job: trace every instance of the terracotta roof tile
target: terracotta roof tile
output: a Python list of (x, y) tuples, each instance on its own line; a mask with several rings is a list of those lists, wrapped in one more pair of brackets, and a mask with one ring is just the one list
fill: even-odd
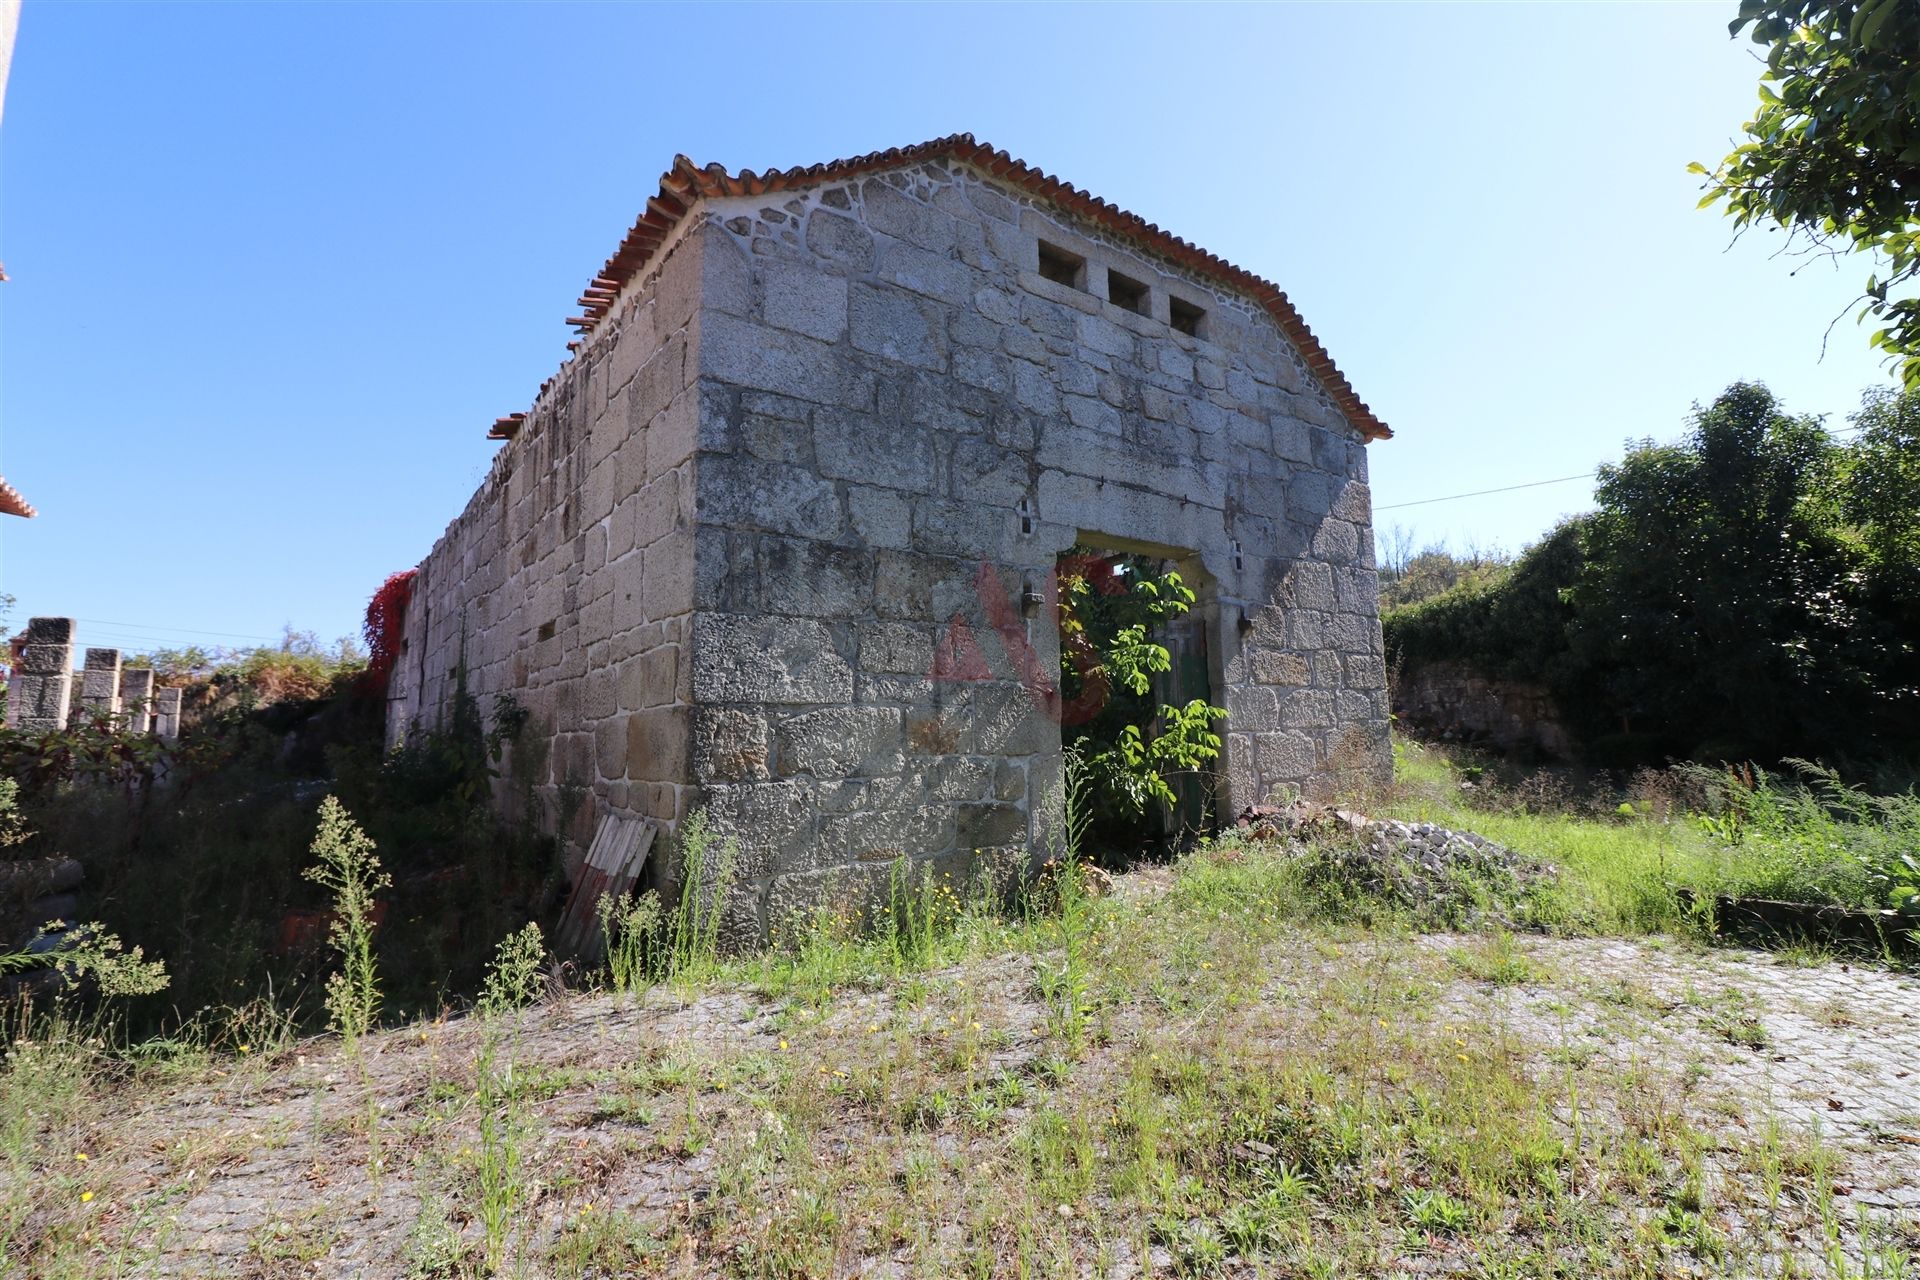
[(1284, 293), (1276, 285), (1091, 194), (961, 133), (917, 144), (829, 162), (756, 174), (751, 169), (730, 175), (722, 165), (699, 166), (682, 154), (660, 180), (660, 190), (578, 301), (582, 311), (567, 322), (585, 334), (609, 313), (621, 289), (641, 272), (680, 219), (703, 198), (753, 196), (811, 186), (938, 159), (967, 164), (1139, 244), (1258, 302), (1272, 317), (1352, 423), (1369, 439), (1386, 439), (1393, 433), (1360, 399)]
[(37, 510), (12, 486), (0, 477), (0, 513), (28, 518), (36, 517)]

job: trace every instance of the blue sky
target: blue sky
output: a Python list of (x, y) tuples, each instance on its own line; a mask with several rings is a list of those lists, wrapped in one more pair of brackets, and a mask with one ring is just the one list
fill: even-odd
[(419, 560), (486, 473), (491, 420), (524, 407), (564, 355), (564, 318), (677, 152), (736, 168), (799, 165), (966, 130), (1280, 283), (1396, 438), (1371, 450), (1378, 520), (1429, 539), (1517, 548), (1591, 499), (1584, 482), (1418, 507), (1420, 499), (1586, 472), (1634, 438), (1677, 434), (1690, 407), (1738, 379), (1764, 379), (1794, 408), (1844, 420), (1864, 387), (1890, 380), (1846, 313), (1867, 263), (1795, 267), (1766, 232), (1731, 246), (1725, 220), (1699, 211), (1686, 163), (1723, 155), (1755, 100), (1753, 49), (1726, 36), (1735, 5), (1146, 6), (107, 5), (26, 0), (0, 137), (0, 336), (0, 468), (43, 514), (0, 523), (0, 587), (28, 614), (77, 615), (85, 644), (246, 643), (294, 627), (349, 634), (384, 576)]

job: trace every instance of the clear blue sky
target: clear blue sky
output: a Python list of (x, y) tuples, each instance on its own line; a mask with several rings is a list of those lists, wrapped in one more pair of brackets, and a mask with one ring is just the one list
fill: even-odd
[[(1795, 408), (1842, 418), (1884, 373), (1849, 315), (1820, 359), (1823, 333), (1866, 277), (1864, 260), (1791, 272), (1766, 233), (1734, 246), (1683, 167), (1724, 154), (1753, 102), (1757, 63), (1725, 30), (1736, 5), (746, 7), (59, 4), (26, 0), (0, 137), (0, 260), (0, 468), (43, 513), (0, 522), (0, 588), (19, 597), (14, 613), (80, 616), (83, 641), (140, 649), (162, 640), (242, 643), (290, 624), (332, 636), (356, 631), (367, 597), (387, 574), (419, 560), (486, 473), (492, 419), (524, 407), (564, 354), (564, 318), (677, 151), (737, 168), (797, 165), (966, 130), (1281, 283), (1396, 438), (1371, 449), (1379, 506), (1584, 472), (1634, 438), (1677, 434), (1690, 407), (1737, 379), (1764, 379)], [(1519, 547), (1591, 497), (1578, 482), (1484, 499), (1380, 511), (1426, 538)]]

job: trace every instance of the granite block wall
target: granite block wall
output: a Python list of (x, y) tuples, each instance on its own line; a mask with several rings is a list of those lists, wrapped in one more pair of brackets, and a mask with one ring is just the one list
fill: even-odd
[[(1311, 789), (1341, 771), (1383, 774), (1390, 760), (1364, 446), (1262, 309), (959, 167), (932, 164), (778, 199), (713, 201), (706, 214), (699, 363), (692, 779), (712, 820), (741, 843), (763, 926), (863, 878), (874, 893), (894, 858), (911, 854), (957, 875), (976, 851), (1009, 863), (1046, 849), (1063, 729), (1052, 685), (1059, 658), (1050, 593), (1057, 556), (1079, 541), (1172, 557), (1201, 594), (1216, 700), (1229, 709), (1222, 801), (1228, 811), (1288, 787)], [(1042, 243), (1081, 261), (1069, 282), (1040, 273)], [(1113, 302), (1108, 273), (1135, 287), (1133, 308)]]
[(388, 730), (395, 739), (448, 720), (461, 676), (485, 717), (507, 696), (529, 715), (521, 746), (509, 751), (498, 799), (510, 808), (530, 786), (537, 812), (523, 816), (545, 826), (570, 813), (572, 840), (584, 845), (598, 816), (610, 811), (647, 815), (670, 825), (685, 811), (691, 667), (684, 660), (693, 598), (693, 461), (699, 422), (693, 347), (700, 293), (700, 237), (690, 235), (663, 249), (659, 267), (543, 389), (517, 435), (502, 447), (484, 484), (420, 565), (403, 631), (404, 647), (389, 688)]
[(1052, 593), (1056, 558), (1079, 541), (1169, 557), (1200, 593), (1215, 701), (1229, 708), (1219, 801), (1225, 811), (1355, 771), (1384, 774), (1390, 760), (1364, 444), (1263, 309), (1248, 299), (962, 166), (937, 162), (764, 198), (703, 199), (539, 398), (474, 498), (420, 568), (389, 712), (394, 734), (446, 715), (459, 668), (482, 705), (509, 694), (533, 715), (515, 772), (532, 781), (548, 820), (575, 787), (578, 842), (613, 809), (675, 823), (698, 804), (742, 853), (734, 927), (759, 934), (827, 896), (875, 891), (901, 854), (958, 877), (979, 861), (1015, 866), (1047, 849), (1063, 739)]

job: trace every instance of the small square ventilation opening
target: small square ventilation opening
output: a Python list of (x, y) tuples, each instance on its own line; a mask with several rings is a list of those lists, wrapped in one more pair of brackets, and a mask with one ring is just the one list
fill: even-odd
[(1202, 309), (1179, 298), (1169, 297), (1170, 324), (1176, 330), (1197, 337), (1202, 336), (1202, 327), (1206, 312)]
[(1108, 274), (1108, 299), (1115, 305), (1132, 312), (1143, 314), (1148, 312), (1148, 289), (1145, 284), (1110, 270)]
[(1038, 274), (1051, 281), (1074, 288), (1084, 288), (1085, 258), (1044, 241), (1038, 243)]

